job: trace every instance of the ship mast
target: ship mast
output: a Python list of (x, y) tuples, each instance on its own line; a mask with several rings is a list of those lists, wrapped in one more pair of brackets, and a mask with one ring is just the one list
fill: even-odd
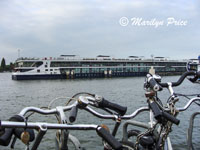
[(20, 49), (18, 49), (18, 58), (20, 58)]

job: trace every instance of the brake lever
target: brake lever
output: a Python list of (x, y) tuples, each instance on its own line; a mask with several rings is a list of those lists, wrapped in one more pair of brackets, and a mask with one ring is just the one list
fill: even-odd
[(88, 100), (90, 105), (94, 106), (95, 107), (99, 107), (99, 103), (102, 101), (103, 97), (95, 94), (95, 96), (93, 97), (87, 97)]
[[(96, 99), (95, 97), (97, 96), (93, 97), (89, 96), (80, 96), (79, 99), (79, 103), (84, 104), (86, 105), (84, 106), (90, 105), (96, 107), (100, 106), (97, 104), (99, 103)], [(80, 99), (80, 97), (81, 97), (81, 98)]]

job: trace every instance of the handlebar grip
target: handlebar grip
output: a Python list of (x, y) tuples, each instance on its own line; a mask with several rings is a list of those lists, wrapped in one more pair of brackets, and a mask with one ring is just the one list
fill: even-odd
[(78, 108), (78, 106), (76, 106), (72, 107), (72, 108), (69, 115), (69, 120), (71, 123), (75, 121), (77, 116)]
[[(15, 115), (13, 116), (8, 120), (12, 121), (21, 122), (25, 122), (25, 121), (24, 117), (23, 117), (19, 115)], [(21, 139), (21, 134), (26, 130), (22, 128), (15, 128), (13, 132), (17, 138)], [(31, 142), (34, 141), (35, 137), (34, 130), (32, 129), (26, 129), (27, 132), (29, 133), (30, 137), (29, 141)]]
[(98, 126), (96, 130), (98, 134), (98, 135), (104, 139), (114, 150), (121, 150), (122, 148), (122, 144), (118, 141), (105, 129), (99, 126), (99, 128)]
[[(5, 128), (4, 134), (0, 136), (0, 145), (4, 146), (8, 146), (10, 142), (15, 129), (13, 128)], [(16, 115), (12, 117), (8, 120), (11, 121), (15, 121), (18, 119), (15, 119), (15, 116), (18, 116)]]
[(158, 120), (159, 121), (161, 121), (159, 120), (163, 118), (161, 118), (162, 116), (162, 112), (158, 106), (154, 101), (153, 101), (149, 103), (150, 108), (152, 111), (154, 115), (154, 118)]
[(173, 123), (177, 125), (180, 123), (180, 120), (179, 120), (172, 115), (171, 115), (168, 113), (161, 110), (155, 102), (151, 102), (149, 105), (154, 114), (155, 119), (156, 119), (160, 122), (162, 122), (162, 118), (164, 118)]
[(127, 107), (121, 106), (115, 103), (110, 102), (104, 99), (102, 99), (102, 100), (99, 104), (100, 107), (103, 107), (108, 108), (115, 111), (121, 115), (121, 116), (125, 115), (126, 111), (127, 111)]
[(8, 146), (11, 140), (13, 133), (14, 129), (10, 128), (6, 128), (4, 134), (0, 136), (0, 145), (4, 146)]
[(172, 115), (168, 113), (163, 111), (162, 114), (164, 118), (173, 123), (177, 125), (179, 125), (180, 122), (181, 121)]
[(150, 87), (153, 91), (157, 92), (155, 91), (158, 91), (162, 90), (162, 87), (157, 83), (153, 77), (151, 77), (148, 82), (149, 82)]

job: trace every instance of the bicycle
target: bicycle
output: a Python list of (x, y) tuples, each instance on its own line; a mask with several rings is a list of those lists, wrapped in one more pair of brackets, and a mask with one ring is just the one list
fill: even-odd
[[(147, 99), (150, 109), (150, 115), (153, 115), (156, 120), (156, 122), (151, 121), (151, 129), (146, 131), (146, 132), (141, 133), (140, 131), (134, 130), (127, 132), (131, 135), (126, 135), (126, 140), (128, 136), (136, 136), (137, 138), (136, 142), (135, 143), (139, 145), (135, 148), (138, 149), (172, 149), (172, 146), (170, 140), (168, 136), (169, 134), (172, 130), (171, 129), (173, 124), (179, 124), (179, 120), (177, 119), (176, 118), (179, 112), (185, 111), (193, 102), (196, 103), (196, 101), (200, 101), (200, 98), (198, 94), (197, 97), (190, 99), (188, 103), (182, 108), (176, 108), (175, 105), (179, 100), (179, 96), (185, 96), (187, 95), (179, 94), (174, 92), (173, 87), (178, 86), (180, 85), (187, 76), (194, 76), (193, 78), (189, 78), (189, 80), (193, 82), (197, 81), (200, 76), (200, 72), (193, 71), (189, 71), (187, 72), (186, 72), (181, 76), (177, 82), (175, 82), (161, 83), (161, 77), (157, 75), (154, 75), (148, 74), (144, 85), (146, 92), (145, 94), (148, 100)], [(170, 92), (170, 96), (165, 107), (163, 105), (159, 98), (158, 99), (157, 93), (163, 89), (163, 88), (167, 88)], [(156, 127), (159, 123), (159, 127), (157, 130)], [(159, 136), (156, 135), (159, 133)], [(157, 133), (154, 132), (157, 131)], [(191, 95), (194, 96), (196, 95)]]
[[(147, 98), (148, 107), (142, 107), (138, 109), (130, 115), (125, 115), (125, 108), (116, 104), (110, 102), (101, 97), (97, 96), (93, 94), (87, 94), (90, 96), (79, 96), (78, 100), (73, 108), (75, 109), (79, 108), (84, 109), (96, 116), (100, 118), (107, 119), (113, 119), (116, 121), (115, 126), (112, 132), (112, 135), (115, 136), (119, 127), (121, 120), (128, 120), (123, 127), (123, 133), (122, 144), (126, 145), (131, 149), (173, 149), (168, 135), (171, 131), (172, 124), (179, 125), (179, 120), (175, 117), (179, 114), (177, 112), (185, 111), (190, 105), (192, 103), (200, 100), (199, 97), (197, 97), (188, 102), (185, 107), (181, 108), (175, 108), (175, 104), (178, 100), (178, 98), (173, 91), (173, 86), (177, 86), (181, 84), (186, 77), (191, 75), (196, 76), (192, 80), (196, 80), (197, 77), (199, 77), (199, 72), (190, 71), (192, 72), (187, 72), (183, 74), (177, 82), (167, 83), (161, 83), (161, 78), (158, 76), (147, 75), (147, 78), (145, 84), (146, 93), (145, 94)], [(168, 88), (171, 94), (170, 98), (167, 103), (168, 106), (166, 108), (162, 106), (158, 97), (157, 96), (157, 92), (162, 90), (162, 88)], [(129, 120), (135, 118), (139, 114), (145, 111), (150, 111), (150, 124), (142, 123), (144, 122), (140, 122), (133, 120)], [(105, 109), (108, 108), (118, 113), (109, 112), (108, 110), (106, 111), (113, 115), (104, 115), (97, 112), (89, 107), (87, 106), (92, 104), (92, 106)], [(127, 128), (130, 124), (134, 126), (142, 127), (148, 129), (143, 133), (136, 130), (127, 131)], [(128, 138), (132, 136), (137, 136), (137, 142), (128, 141)], [(74, 122), (76, 118), (76, 115), (72, 115), (71, 121)], [(156, 122), (152, 119), (155, 118)]]

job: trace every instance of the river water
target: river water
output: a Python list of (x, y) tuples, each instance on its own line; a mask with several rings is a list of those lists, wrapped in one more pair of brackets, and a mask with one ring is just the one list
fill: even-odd
[[(131, 113), (138, 108), (142, 106), (147, 106), (143, 88), (144, 77), (115, 78), (105, 79), (86, 79), (64, 80), (44, 80), (22, 81), (15, 81), (11, 80), (11, 73), (0, 73), (0, 119), (5, 120), (14, 115), (19, 113), (22, 108), (29, 106), (41, 107), (46, 106), (54, 99), (60, 97), (70, 97), (79, 92), (86, 92), (98, 94), (109, 100), (120, 104), (128, 107), (127, 115)], [(180, 113), (178, 117), (181, 121), (179, 126), (173, 125), (173, 131), (170, 135), (174, 149), (179, 150), (186, 149), (186, 132), (189, 125), (189, 119), (191, 114), (196, 111), (199, 111), (199, 106), (193, 105), (187, 111)], [(79, 138), (80, 141), (87, 150), (102, 149), (102, 144), (101, 139), (97, 136), (95, 131), (72, 131), (72, 134)], [(95, 117), (83, 110), (79, 110), (76, 123), (89, 124), (107, 124), (111, 130), (113, 126), (113, 121), (100, 119)], [(200, 93), (200, 85), (191, 83), (186, 80), (180, 87), (174, 88), (177, 93), (189, 94), (194, 93)], [(54, 144), (55, 132), (51, 131), (48, 131), (45, 136), (40, 145), (39, 150), (54, 150)], [(193, 135), (194, 136), (193, 140), (197, 149), (200, 149), (200, 118), (198, 117), (195, 121), (195, 127)], [(49, 116), (33, 115), (29, 120), (35, 122), (41, 121), (52, 122), (56, 122), (55, 116)], [(159, 95), (163, 102), (164, 103), (167, 99), (169, 95), (168, 91), (164, 90)], [(167, 77), (163, 77), (162, 82), (170, 81), (176, 81), (179, 76), (169, 76)], [(144, 113), (134, 119), (145, 122), (148, 118), (148, 114)], [(58, 99), (53, 105), (53, 107), (60, 105), (64, 105), (67, 99)], [(187, 100), (181, 98), (177, 105), (180, 107), (186, 105)], [(17, 150), (23, 149), (23, 144), (18, 140), (15, 146)], [(120, 128), (117, 137), (122, 139), (122, 128)], [(0, 147), (0, 149), (11, 149), (4, 147)]]

